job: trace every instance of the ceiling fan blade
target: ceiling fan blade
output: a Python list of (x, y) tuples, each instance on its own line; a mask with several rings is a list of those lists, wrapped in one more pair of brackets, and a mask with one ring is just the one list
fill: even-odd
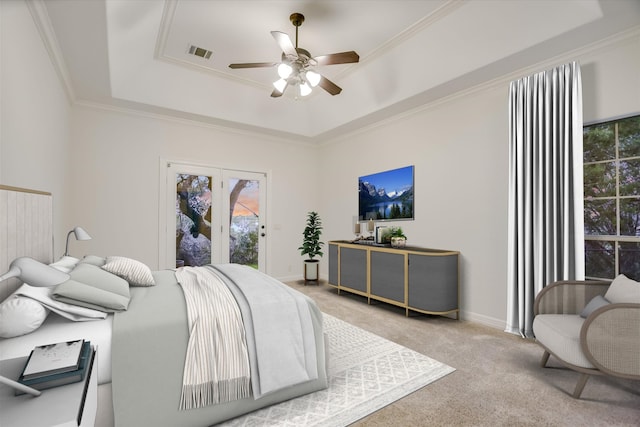
[(263, 62), (261, 63), (237, 63), (231, 64), (230, 63), (229, 68), (235, 69), (250, 68), (271, 67), (278, 65), (280, 63), (270, 62)]
[(322, 75), (318, 85), (323, 88), (323, 89), (329, 93), (334, 96), (340, 93), (342, 90), (341, 88), (331, 81), (323, 76)]
[(346, 51), (348, 52), (343, 52), (325, 55), (323, 55), (313, 58), (317, 63), (319, 65), (331, 65), (336, 64), (355, 63), (359, 62), (359, 55), (354, 51)]
[(298, 55), (295, 48), (288, 34), (282, 32), (276, 31), (271, 31), (271, 33), (283, 52), (287, 55), (291, 55), (297, 57)]

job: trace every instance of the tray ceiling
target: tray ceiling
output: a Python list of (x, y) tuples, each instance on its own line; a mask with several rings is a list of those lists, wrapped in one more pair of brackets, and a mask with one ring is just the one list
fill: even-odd
[[(44, 31), (74, 102), (102, 104), (163, 114), (312, 142), (334, 137), (522, 69), (635, 27), (640, 23), (640, 3), (636, 0), (598, 1), (480, 0), (274, 1), (166, 0), (133, 1), (97, 0), (30, 1)], [(229, 70), (229, 62), (276, 62), (282, 54), (269, 31), (285, 31), (295, 42), (295, 30), (288, 17), (293, 12), (301, 12), (307, 18), (299, 29), (299, 45), (315, 55), (354, 50), (360, 55), (360, 63), (318, 67), (319, 71), (344, 89), (340, 95), (332, 96), (318, 88), (307, 98), (297, 99), (287, 93), (282, 98), (271, 98), (272, 82), (278, 78), (275, 68)], [(189, 53), (190, 45), (212, 51), (209, 60)]]

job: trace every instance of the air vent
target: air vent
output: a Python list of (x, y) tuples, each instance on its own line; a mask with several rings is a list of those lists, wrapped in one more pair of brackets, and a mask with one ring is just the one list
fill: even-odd
[(205, 59), (207, 60), (211, 58), (212, 54), (212, 51), (192, 45), (189, 48), (188, 53)]

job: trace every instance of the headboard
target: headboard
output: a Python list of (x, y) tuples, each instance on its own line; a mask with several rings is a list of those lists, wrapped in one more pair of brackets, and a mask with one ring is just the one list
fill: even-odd
[[(28, 256), (44, 263), (51, 263), (53, 259), (53, 210), (52, 195), (46, 192), (0, 185), (0, 275), (5, 273), (9, 268), (10, 263), (17, 257)], [(20, 286), (21, 282), (16, 277), (0, 283), (0, 302)]]

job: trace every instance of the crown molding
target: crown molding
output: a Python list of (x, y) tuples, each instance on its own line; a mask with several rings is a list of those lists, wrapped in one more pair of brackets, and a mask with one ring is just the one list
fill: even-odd
[(315, 147), (312, 138), (301, 135), (289, 134), (283, 132), (260, 128), (256, 129), (246, 128), (242, 128), (231, 125), (215, 123), (215, 119), (210, 120), (194, 118), (189, 118), (190, 113), (185, 113), (185, 117), (180, 117), (166, 113), (149, 111), (144, 109), (106, 103), (82, 100), (78, 100), (74, 103), (74, 107), (103, 111), (130, 116), (137, 116), (143, 118), (168, 122), (181, 125), (192, 126), (215, 130), (220, 132), (257, 138), (273, 142), (304, 147)]
[(350, 139), (357, 135), (365, 134), (374, 130), (405, 119), (412, 116), (438, 107), (444, 104), (482, 92), (494, 89), (503, 86), (508, 88), (510, 82), (531, 74), (543, 71), (554, 67), (560, 64), (575, 61), (579, 63), (590, 56), (605, 51), (615, 45), (640, 42), (640, 24), (627, 30), (620, 32), (591, 44), (552, 57), (540, 62), (494, 79), (419, 106), (401, 113), (396, 114), (388, 118), (343, 134), (330, 138), (320, 140), (319, 146), (336, 144)]
[(370, 53), (367, 57), (361, 59), (360, 63), (365, 63), (377, 59), (400, 45), (405, 41), (424, 31), (428, 27), (450, 15), (464, 5), (464, 0), (449, 0), (438, 8), (381, 45)]

